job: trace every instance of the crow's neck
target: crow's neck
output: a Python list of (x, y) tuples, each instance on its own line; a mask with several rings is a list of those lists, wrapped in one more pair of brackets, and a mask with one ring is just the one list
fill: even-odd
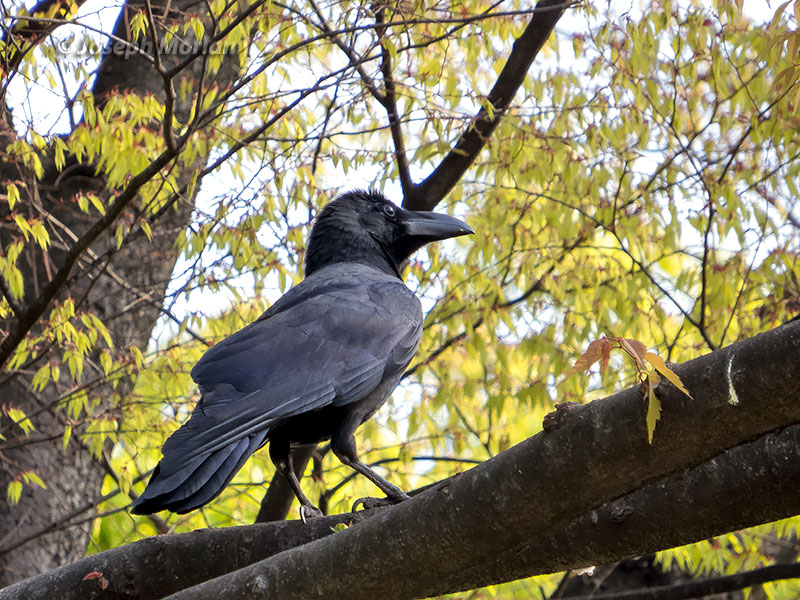
[(351, 232), (345, 231), (318, 231), (316, 227), (308, 244), (305, 260), (305, 277), (322, 268), (337, 263), (354, 263), (365, 264), (402, 279), (400, 271), (400, 265), (395, 261), (387, 247), (367, 234), (363, 235), (355, 235)]

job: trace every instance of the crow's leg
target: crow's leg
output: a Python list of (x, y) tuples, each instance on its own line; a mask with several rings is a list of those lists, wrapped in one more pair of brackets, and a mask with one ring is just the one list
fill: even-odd
[(277, 439), (270, 439), (269, 451), (270, 457), (276, 468), (286, 479), (301, 505), (300, 512), (301, 519), (305, 522), (307, 518), (319, 517), (323, 515), (321, 511), (311, 503), (302, 490), (298, 479), (294, 471), (291, 453), (291, 448), (290, 444), (287, 440)]
[(366, 508), (391, 504), (396, 504), (410, 498), (405, 492), (380, 476), (369, 467), (359, 460), (353, 433), (341, 427), (333, 436), (331, 440), (331, 449), (342, 463), (352, 468), (366, 477), (378, 487), (388, 497), (384, 499), (362, 498), (356, 501), (353, 507), (354, 511), (359, 504), (363, 504)]

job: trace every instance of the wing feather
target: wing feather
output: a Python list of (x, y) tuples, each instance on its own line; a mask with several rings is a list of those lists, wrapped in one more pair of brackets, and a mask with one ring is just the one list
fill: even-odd
[(365, 398), (388, 375), (393, 375), (406, 367), (418, 345), (422, 321), (419, 300), (401, 281), (365, 266), (350, 264), (343, 270), (336, 265), (319, 271), (296, 286), (255, 322), (211, 348), (193, 368), (192, 377), (199, 384), (202, 396), (189, 421), (169, 438), (163, 448), (164, 457), (159, 466), (161, 476), (171, 483), (185, 476), (188, 466), (215, 453), (221, 454), (215, 461), (222, 464), (235, 454), (234, 450), (222, 457), (224, 450), (251, 436), (262, 434), (291, 416), (320, 409), (335, 402), (339, 406)]

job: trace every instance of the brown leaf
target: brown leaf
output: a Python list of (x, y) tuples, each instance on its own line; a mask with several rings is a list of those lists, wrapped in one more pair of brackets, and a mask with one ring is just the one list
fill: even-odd
[(109, 581), (103, 576), (102, 572), (96, 571), (92, 571), (87, 574), (82, 580), (85, 581), (96, 579), (100, 579), (100, 586), (102, 590), (107, 589), (109, 585)]
[(644, 357), (647, 352), (646, 346), (641, 342), (637, 340), (624, 338), (615, 338), (626, 352), (633, 358), (640, 369), (644, 367)]
[(600, 341), (604, 342), (602, 344), (601, 372), (604, 377), (605, 371), (607, 367), (609, 362), (611, 349), (612, 348), (611, 341), (605, 337)]
[(566, 379), (575, 373), (581, 371), (586, 371), (596, 362), (602, 359), (603, 355), (602, 345), (604, 340), (595, 340), (590, 343), (586, 351), (577, 359), (575, 363), (567, 372), (564, 379)]

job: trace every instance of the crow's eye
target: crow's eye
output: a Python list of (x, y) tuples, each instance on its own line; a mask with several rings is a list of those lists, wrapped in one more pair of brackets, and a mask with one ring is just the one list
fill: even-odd
[(390, 217), (394, 217), (396, 213), (396, 210), (394, 206), (390, 204), (385, 204), (383, 207), (383, 211), (386, 216)]

